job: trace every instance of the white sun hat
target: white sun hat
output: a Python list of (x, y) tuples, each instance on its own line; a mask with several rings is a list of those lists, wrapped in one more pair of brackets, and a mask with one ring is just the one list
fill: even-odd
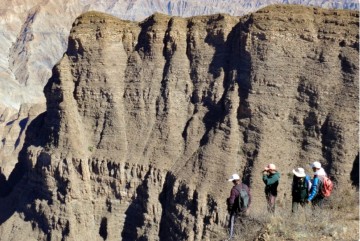
[(318, 168), (316, 169), (321, 168), (321, 163), (317, 161), (316, 161), (312, 163), (311, 166), (313, 168)]
[(228, 181), (240, 180), (240, 178), (238, 174), (233, 174)]
[(305, 171), (304, 169), (299, 167), (300, 168), (293, 169), (292, 172), (298, 177), (305, 177), (306, 176)]

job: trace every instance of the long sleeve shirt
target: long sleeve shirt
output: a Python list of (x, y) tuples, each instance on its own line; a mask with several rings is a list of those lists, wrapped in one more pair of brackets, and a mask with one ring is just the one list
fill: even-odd
[(317, 195), (320, 183), (319, 178), (316, 176), (315, 176), (312, 183), (312, 187), (311, 188), (309, 198), (308, 196), (308, 201), (312, 201)]
[(264, 182), (266, 186), (265, 187), (265, 192), (266, 194), (270, 194), (274, 196), (277, 196), (277, 188), (279, 181), (280, 177), (280, 173), (278, 172), (276, 172), (276, 173), (268, 175), (263, 175), (263, 182)]
[(316, 172), (314, 177), (312, 183), (309, 196), (308, 199), (308, 201), (312, 201), (317, 195), (318, 194), (322, 179), (324, 176), (328, 176), (327, 175), (323, 168), (321, 168)]
[(310, 177), (307, 175), (304, 177), (298, 177), (294, 175), (293, 177), (292, 190), (292, 196), (293, 202), (301, 202), (305, 201), (308, 197), (309, 191), (310, 190), (309, 185), (311, 185)]

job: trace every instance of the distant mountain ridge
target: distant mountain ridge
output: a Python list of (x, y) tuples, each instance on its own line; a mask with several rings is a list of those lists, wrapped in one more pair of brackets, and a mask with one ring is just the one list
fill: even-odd
[(156, 12), (177, 16), (187, 17), (197, 15), (205, 15), (217, 13), (225, 13), (236, 16), (240, 16), (271, 4), (299, 4), (326, 8), (349, 9), (357, 10), (360, 6), (357, 0), (347, 0), (339, 1), (335, 0), (323, 1), (316, 0), (308, 1), (297, 0), (293, 1), (285, 0), (281, 1), (275, 0), (256, 1), (234, 0), (202, 0), (196, 1), (184, 0), (170, 1), (158, 0), (154, 1), (146, 0), (116, 0), (101, 2), (93, 0), (71, 0), (66, 2), (35, 0), (12, 0), (0, 2), (0, 42), (0, 83), (0, 106), (11, 107), (18, 109), (21, 103), (30, 102), (44, 102), (43, 89), (51, 74), (51, 70), (55, 63), (59, 61), (66, 49), (68, 36), (72, 23), (77, 16), (87, 11), (94, 10), (111, 14), (122, 19), (137, 20), (142, 20)]

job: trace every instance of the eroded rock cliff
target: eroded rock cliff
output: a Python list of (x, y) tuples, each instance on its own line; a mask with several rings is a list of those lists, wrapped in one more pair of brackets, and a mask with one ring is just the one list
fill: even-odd
[(8, 0), (0, 2), (0, 90), (0, 104), (18, 109), (22, 103), (44, 103), (45, 99), (42, 90), (50, 77), (52, 67), (59, 61), (67, 46), (67, 42), (71, 25), (76, 17), (83, 13), (91, 10), (109, 13), (122, 19), (142, 21), (147, 17), (156, 12), (183, 17), (221, 13), (226, 13), (236, 16), (240, 16), (257, 10), (263, 7), (276, 3), (309, 5), (326, 8), (346, 9), (359, 10), (358, 0), (260, 0), (253, 2), (245, 0), (224, 0), (220, 1), (208, 0), (192, 1), (186, 0), (109, 0), (105, 1), (91, 0), (69, 0), (65, 1), (49, 0)]
[(358, 13), (353, 11), (337, 11), (295, 6), (272, 6), (241, 18), (222, 15), (195, 17), (185, 19), (156, 14), (140, 23), (125, 21), (97, 12), (82, 14), (73, 25), (66, 53), (53, 70), (52, 76), (44, 90), (47, 101), (47, 111), (32, 122), (28, 128), (24, 148), (19, 155), (19, 162), (10, 176), (8, 185), (12, 192), (0, 199), (1, 240), (23, 240), (24, 236), (39, 240), (211, 240), (222, 230), (226, 222), (225, 199), (231, 186), (226, 180), (233, 172), (239, 172), (252, 189), (255, 209), (261, 209), (264, 201), (260, 172), (267, 163), (276, 163), (282, 175), (280, 187), (279, 202), (286, 201), (291, 179), (286, 176), (295, 167), (302, 166), (307, 169), (310, 162), (318, 159), (340, 187), (349, 187), (353, 181), (350, 175), (358, 153), (358, 132), (359, 26)]

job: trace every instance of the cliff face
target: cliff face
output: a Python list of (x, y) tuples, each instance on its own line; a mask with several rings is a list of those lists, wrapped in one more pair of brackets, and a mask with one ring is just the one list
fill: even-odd
[[(157, 14), (140, 23), (125, 21), (97, 12), (84, 13), (73, 24), (66, 53), (53, 70), (53, 74), (44, 90), (47, 101), (47, 111), (32, 122), (28, 129), (23, 151), (19, 154), (20, 160), (6, 184), (14, 191), (0, 199), (1, 227), (1, 240), (21, 240), (25, 234), (37, 240), (174, 240), (213, 240), (212, 235), (221, 232), (226, 220), (225, 200), (231, 187), (226, 178), (237, 171), (252, 188), (254, 207), (259, 210), (264, 206), (263, 185), (259, 173), (267, 163), (275, 163), (282, 175), (279, 198), (280, 203), (288, 200), (291, 179), (286, 176), (293, 168), (301, 166), (310, 171), (308, 164), (316, 160), (321, 161), (327, 171), (341, 187), (349, 187), (353, 181), (350, 174), (358, 153), (358, 128), (359, 30), (358, 13), (351, 11), (335, 11), (295, 6), (272, 6), (241, 18), (224, 15), (216, 15), (184, 19)], [(15, 226), (20, 232), (11, 232)]]
[[(0, 109), (1, 114), (0, 117), (1, 126), (0, 131), (0, 137), (1, 141), (0, 146), (0, 174), (6, 179), (8, 179), (15, 166), (18, 161), (18, 153), (22, 150), (25, 138), (25, 133), (28, 125), (41, 113), (45, 111), (45, 104), (29, 105), (23, 104), (19, 111), (9, 108)], [(3, 191), (5, 190), (1, 190), (0, 193)]]
[(237, 16), (252, 12), (268, 5), (278, 3), (312, 5), (316, 7), (358, 10), (359, 4), (357, 0), (279, 0), (259, 0), (255, 2), (244, 0), (225, 0), (221, 1), (207, 0), (196, 1), (182, 0), (109, 0), (105, 1), (89, 0), (70, 0), (66, 1), (42, 0), (9, 0), (0, 2), (0, 71), (0, 104), (18, 109), (22, 103), (44, 103), (45, 99), (42, 91), (44, 86), (51, 75), (51, 69), (61, 58), (68, 44), (67, 42), (72, 23), (77, 16), (90, 10), (105, 12), (124, 19), (141, 21), (156, 12), (177, 16), (186, 16), (205, 15), (219, 13), (226, 13)]

